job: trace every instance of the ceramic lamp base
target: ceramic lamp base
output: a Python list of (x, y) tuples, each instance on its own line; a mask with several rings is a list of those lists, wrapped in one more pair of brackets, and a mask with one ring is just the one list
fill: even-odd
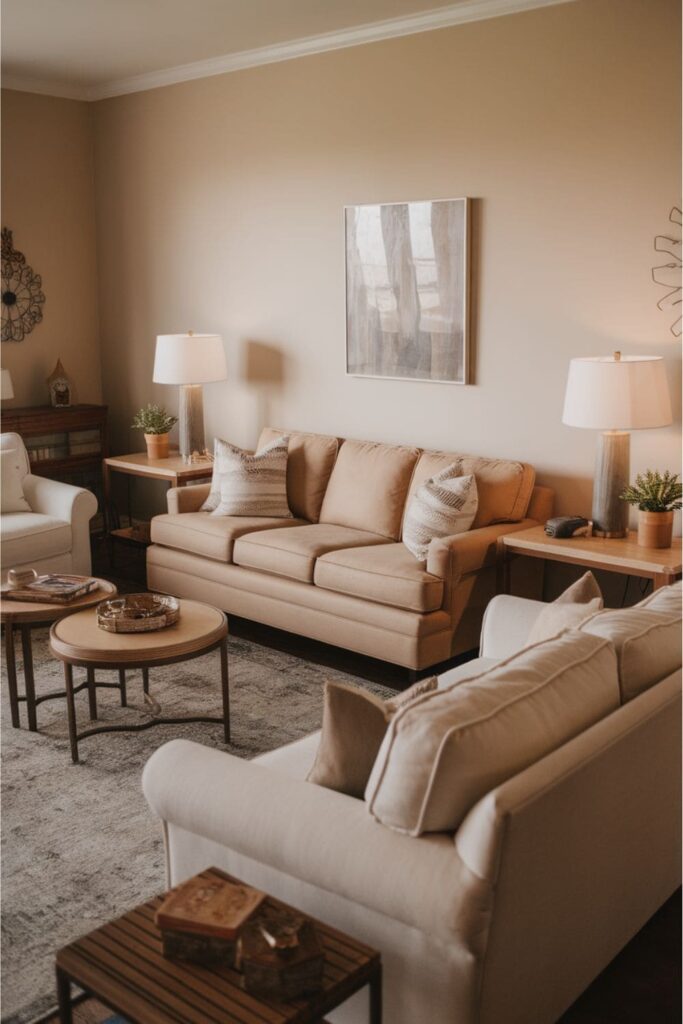
[(202, 384), (196, 385), (181, 385), (179, 391), (179, 446), (181, 456), (188, 458), (194, 452), (204, 453), (205, 446)]
[(607, 538), (622, 538), (628, 535), (629, 505), (618, 497), (628, 485), (630, 472), (630, 433), (623, 431), (607, 431), (599, 435), (593, 494), (592, 514), (594, 535)]

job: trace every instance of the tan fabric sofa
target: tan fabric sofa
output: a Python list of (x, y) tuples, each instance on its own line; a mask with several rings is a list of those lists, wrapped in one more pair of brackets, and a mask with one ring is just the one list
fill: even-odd
[[(170, 886), (214, 864), (380, 949), (383, 957), (385, 1020), (399, 1024), (552, 1024), (680, 884), (680, 782), (681, 668), (497, 786), (475, 803), (455, 832), (408, 837), (376, 823), (361, 800), (306, 782), (319, 742), (318, 733), (249, 761), (180, 739), (160, 747), (145, 767), (143, 786), (149, 805), (163, 823)], [(481, 658), (441, 675), (439, 686), (452, 685), (520, 650), (543, 604), (501, 595), (489, 605), (483, 628)], [(328, 1017), (335, 1024), (362, 1024), (369, 1018), (366, 997), (362, 992)]]
[[(153, 518), (147, 560), (148, 586), (153, 589), (211, 602), (228, 612), (413, 669), (422, 669), (477, 646), (483, 610), (495, 591), (495, 553), (498, 536), (543, 522), (552, 512), (553, 491), (534, 485), (534, 468), (520, 462), (482, 458), (303, 433), (291, 433), (287, 481), (289, 506), (295, 518), (214, 517), (199, 510), (209, 490), (207, 485), (170, 490), (167, 513)], [(471, 531), (431, 543), (426, 566), (418, 562), (401, 542), (402, 521), (407, 501), (423, 481), (461, 457), (464, 473), (475, 473), (480, 505)], [(284, 432), (266, 427), (259, 441), (259, 447)]]

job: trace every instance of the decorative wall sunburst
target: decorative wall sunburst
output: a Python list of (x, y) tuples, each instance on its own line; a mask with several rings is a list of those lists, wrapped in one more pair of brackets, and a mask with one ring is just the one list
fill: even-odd
[(42, 289), (42, 279), (26, 262), (25, 256), (13, 247), (12, 230), (2, 227), (1, 238), (2, 315), (1, 334), (1, 341), (22, 341), (43, 318), (42, 308), (45, 298)]
[[(663, 311), (672, 311), (676, 317), (670, 327), (671, 332), (678, 338), (682, 332), (681, 303), (682, 299), (681, 274), (682, 263), (681, 256), (681, 239), (679, 230), (679, 238), (674, 238), (668, 235), (659, 235), (655, 237), (654, 247), (657, 252), (665, 253), (671, 257), (670, 261), (652, 268), (652, 278), (655, 283), (670, 289), (657, 303), (658, 308)], [(680, 229), (682, 221), (682, 210), (674, 206), (670, 212), (669, 221)]]

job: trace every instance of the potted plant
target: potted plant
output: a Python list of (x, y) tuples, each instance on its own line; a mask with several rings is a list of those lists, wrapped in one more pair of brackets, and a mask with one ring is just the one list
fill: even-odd
[(669, 548), (672, 542), (673, 512), (682, 508), (683, 489), (678, 476), (667, 471), (662, 475), (657, 471), (648, 470), (643, 474), (637, 475), (635, 484), (626, 488), (620, 497), (630, 504), (637, 505), (639, 510), (638, 531), (638, 544), (645, 547), (656, 548)]
[(165, 408), (154, 404), (149, 404), (138, 411), (132, 423), (133, 428), (143, 429), (147, 448), (148, 458), (153, 459), (161, 459), (169, 457), (169, 433), (178, 418), (169, 414)]

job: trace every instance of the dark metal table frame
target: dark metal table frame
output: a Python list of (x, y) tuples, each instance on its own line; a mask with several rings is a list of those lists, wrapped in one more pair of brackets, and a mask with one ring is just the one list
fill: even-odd
[[(21, 728), (20, 704), (25, 702), (27, 709), (28, 727), (31, 732), (38, 732), (37, 715), (37, 708), (43, 701), (67, 698), (67, 690), (54, 690), (36, 697), (31, 630), (51, 627), (54, 623), (54, 619), (21, 623), (8, 618), (3, 624), (5, 636), (5, 654), (10, 707), (11, 723), (13, 728)], [(121, 707), (127, 704), (125, 670), (120, 670), (118, 683), (98, 681), (87, 679), (73, 688), (75, 694), (87, 687), (89, 691), (91, 708), (96, 701), (93, 687), (119, 689), (121, 697)], [(19, 694), (15, 644), (17, 633), (21, 636), (23, 659), (24, 693)]]
[[(94, 662), (90, 659), (69, 657), (51, 652), (64, 663), (65, 687), (71, 756), (74, 764), (79, 763), (78, 743), (85, 738), (99, 734), (115, 732), (139, 732), (158, 725), (204, 722), (223, 725), (225, 742), (230, 743), (230, 718), (227, 643), (227, 620), (224, 615), (226, 626), (226, 633), (220, 640), (212, 642), (196, 651), (168, 657), (142, 657), (137, 661)], [(88, 688), (90, 719), (98, 720), (96, 689), (100, 686), (121, 688), (122, 706), (125, 706), (126, 680), (125, 673), (130, 670), (142, 670), (144, 696), (149, 696), (149, 669), (185, 662), (219, 649), (221, 673), (222, 716), (154, 716), (148, 721), (129, 725), (121, 724), (88, 728), (78, 733), (75, 709), (75, 694), (84, 688)], [(118, 670), (120, 683), (98, 683), (95, 679), (96, 670)], [(74, 686), (73, 675), (74, 666), (85, 667), (87, 676), (85, 683)]]

